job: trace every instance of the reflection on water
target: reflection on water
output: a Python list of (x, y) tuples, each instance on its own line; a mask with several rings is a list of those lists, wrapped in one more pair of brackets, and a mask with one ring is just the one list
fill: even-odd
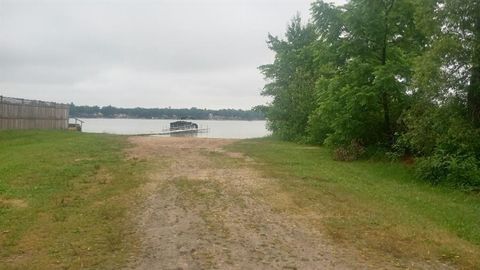
[[(161, 133), (164, 129), (169, 127), (169, 123), (177, 120), (154, 119), (156, 120), (140, 119), (80, 119), (86, 122), (83, 125), (83, 132), (100, 133), (105, 133), (126, 135), (145, 134), (150, 134)], [(245, 138), (250, 138), (263, 137), (270, 134), (266, 127), (266, 121), (244, 121), (210, 120), (191, 120), (202, 127), (208, 127), (208, 133), (201, 132), (188, 134), (176, 134), (173, 136), (192, 136), (214, 138), (236, 138), (240, 139)]]
[(197, 131), (187, 131), (189, 132), (172, 133), (169, 135), (172, 137), (198, 137), (199, 132)]

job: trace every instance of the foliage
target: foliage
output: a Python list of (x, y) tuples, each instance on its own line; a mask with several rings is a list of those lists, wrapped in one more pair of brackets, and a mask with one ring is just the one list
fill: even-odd
[(268, 40), (269, 48), (276, 53), (275, 60), (273, 64), (261, 66), (260, 69), (269, 82), (265, 87), (262, 94), (268, 96), (273, 96), (272, 105), (266, 108), (266, 116), (269, 122), (269, 127), (275, 134), (284, 139), (289, 140), (302, 140), (305, 136), (306, 128), (309, 116), (314, 107), (314, 93), (313, 88), (316, 78), (314, 65), (314, 48), (312, 47), (317, 37), (313, 25), (309, 24), (303, 26), (299, 16), (296, 16), (288, 27), (285, 40), (269, 35)]
[(335, 149), (334, 152), (334, 160), (341, 161), (351, 161), (356, 160), (360, 157), (365, 153), (365, 148), (357, 141), (353, 140), (348, 146), (341, 146)]
[(343, 6), (338, 6), (319, 0), (312, 4), (312, 22), (303, 25), (298, 17), (294, 18), (287, 30), (285, 40), (269, 37), (269, 46), (276, 53), (275, 63), (260, 67), (268, 81), (262, 94), (274, 97), (266, 110), (266, 115), (273, 133), (284, 139), (331, 145), (338, 150), (334, 151), (335, 159), (348, 160), (357, 156), (350, 154), (351, 141), (361, 142), (365, 147), (374, 146), (389, 148), (394, 155), (414, 155), (419, 159), (418, 170), (420, 176), (434, 183), (451, 182), (461, 186), (477, 186), (480, 131), (480, 0), (463, 1), (459, 0), (351, 0)]
[(480, 165), (478, 161), (475, 157), (468, 155), (454, 155), (438, 151), (433, 155), (420, 158), (418, 163), (417, 174), (422, 178), (430, 181), (435, 184), (443, 182), (463, 187), (480, 186)]
[(397, 149), (402, 152), (411, 151), (418, 157), (417, 175), (435, 184), (442, 183), (464, 187), (473, 186), (480, 186), (480, 151), (479, 130), (472, 128), (471, 123), (462, 118), (458, 104), (451, 104), (440, 108), (426, 105), (412, 109), (405, 116), (403, 120), (408, 128), (400, 137), (397, 143)]

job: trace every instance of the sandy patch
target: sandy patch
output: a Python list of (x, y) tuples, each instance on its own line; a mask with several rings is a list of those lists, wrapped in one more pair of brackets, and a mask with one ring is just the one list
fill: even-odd
[(28, 203), (24, 200), (18, 199), (8, 199), (0, 198), (0, 206), (3, 205), (13, 208), (26, 208), (28, 207)]

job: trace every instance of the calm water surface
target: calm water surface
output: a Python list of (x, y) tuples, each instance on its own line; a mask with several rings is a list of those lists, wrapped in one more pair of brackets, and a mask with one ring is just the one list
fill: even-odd
[[(169, 123), (177, 120), (157, 119), (159, 120), (135, 119), (81, 119), (86, 122), (83, 125), (83, 132), (116, 134), (125, 135), (146, 134), (157, 133), (169, 127)], [(238, 121), (216, 120), (190, 120), (193, 122), (198, 124), (200, 128), (209, 128), (209, 133), (198, 133), (197, 137), (220, 138), (234, 138), (238, 139), (262, 137), (269, 135), (270, 133), (266, 128), (266, 121)]]

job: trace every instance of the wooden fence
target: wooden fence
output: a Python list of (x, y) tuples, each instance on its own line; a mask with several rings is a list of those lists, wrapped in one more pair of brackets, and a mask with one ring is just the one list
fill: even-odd
[(0, 96), (0, 129), (68, 129), (69, 109), (69, 105), (56, 103), (22, 99), (6, 97)]

